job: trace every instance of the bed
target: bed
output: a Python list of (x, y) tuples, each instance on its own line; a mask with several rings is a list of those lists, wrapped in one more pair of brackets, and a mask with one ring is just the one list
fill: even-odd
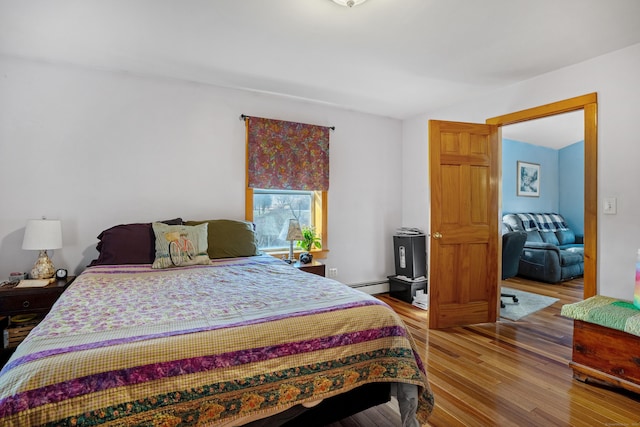
[(250, 256), (207, 259), (206, 263), (153, 269), (151, 264), (100, 264), (90, 266), (69, 286), (42, 322), (29, 333), (0, 373), (0, 424), (4, 426), (53, 425), (143, 425), (147, 426), (208, 425), (241, 425), (268, 418), (268, 425), (279, 425), (293, 416), (342, 397), (378, 384), (393, 384), (406, 398), (401, 406), (403, 421), (425, 423), (434, 406), (424, 367), (411, 337), (398, 316), (384, 302), (335, 281), (301, 271), (269, 255)]

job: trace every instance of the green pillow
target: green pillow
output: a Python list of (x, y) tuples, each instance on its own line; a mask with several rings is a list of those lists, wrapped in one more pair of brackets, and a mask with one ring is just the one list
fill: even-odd
[(211, 259), (238, 257), (254, 256), (259, 254), (255, 233), (252, 222), (234, 220), (218, 219), (219, 220), (196, 221), (186, 221), (185, 224), (189, 225), (208, 224), (208, 254)]
[(203, 224), (195, 226), (177, 225), (168, 225), (156, 222), (152, 224), (155, 237), (155, 259), (152, 265), (152, 268), (160, 269), (181, 266), (201, 264), (210, 264), (210, 260), (207, 253), (207, 224)]

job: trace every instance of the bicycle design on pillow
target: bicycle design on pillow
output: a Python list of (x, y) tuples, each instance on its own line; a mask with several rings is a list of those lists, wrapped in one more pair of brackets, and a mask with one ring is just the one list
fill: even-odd
[(186, 232), (175, 231), (173, 232), (165, 233), (165, 238), (169, 243), (169, 258), (174, 266), (178, 266), (189, 260), (193, 260), (196, 255), (195, 247), (189, 238)]

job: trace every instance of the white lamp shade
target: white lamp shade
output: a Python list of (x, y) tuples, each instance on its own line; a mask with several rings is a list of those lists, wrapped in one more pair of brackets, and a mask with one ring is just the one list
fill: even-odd
[(61, 220), (43, 220), (28, 220), (25, 231), (22, 249), (27, 250), (45, 250), (62, 248), (62, 241)]
[(303, 238), (302, 231), (298, 221), (294, 219), (290, 219), (288, 231), (286, 240), (291, 241), (298, 240), (302, 240)]

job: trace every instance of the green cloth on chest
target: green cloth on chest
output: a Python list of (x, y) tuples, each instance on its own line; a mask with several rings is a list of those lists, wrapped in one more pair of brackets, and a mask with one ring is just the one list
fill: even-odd
[(631, 334), (640, 336), (640, 309), (636, 308), (631, 302), (598, 295), (577, 303), (563, 305), (561, 315), (571, 318), (626, 332)]

